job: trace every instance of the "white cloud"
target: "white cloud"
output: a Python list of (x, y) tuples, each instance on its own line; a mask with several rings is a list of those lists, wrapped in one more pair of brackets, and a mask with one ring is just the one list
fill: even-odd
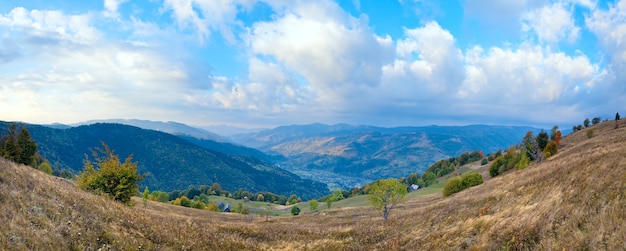
[(555, 3), (524, 13), (522, 16), (523, 23), (522, 30), (526, 32), (534, 32), (540, 42), (556, 43), (562, 40), (566, 40), (573, 43), (578, 39), (580, 30), (576, 25), (573, 18), (573, 6), (568, 10), (566, 5), (559, 3)]
[(203, 41), (209, 38), (213, 32), (219, 32), (223, 38), (233, 45), (237, 41), (233, 30), (242, 25), (237, 19), (237, 14), (240, 8), (249, 8), (257, 1), (253, 0), (164, 0), (164, 6), (167, 10), (171, 10), (173, 18), (182, 29), (190, 28), (197, 33), (198, 38)]
[(298, 3), (286, 8), (284, 14), (268, 22), (258, 22), (252, 28), (246, 40), (252, 54), (260, 60), (269, 60), (281, 66), (283, 70), (302, 80), (300, 84), (315, 92), (315, 98), (320, 104), (343, 103), (344, 96), (364, 86), (376, 86), (380, 81), (382, 64), (391, 59), (392, 51), (390, 38), (377, 37), (368, 26), (366, 17), (354, 18), (344, 13), (335, 3), (326, 1), (313, 3)]
[(118, 9), (119, 6), (129, 0), (104, 0), (104, 9), (105, 7), (104, 15), (109, 17), (113, 17), (115, 18), (119, 16)]

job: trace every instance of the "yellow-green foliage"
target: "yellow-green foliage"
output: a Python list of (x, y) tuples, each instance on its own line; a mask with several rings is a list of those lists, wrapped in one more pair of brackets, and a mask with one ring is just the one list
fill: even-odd
[(450, 179), (448, 181), (444, 186), (443, 189), (443, 195), (446, 196), (462, 191), (464, 189), (463, 184), (463, 180), (461, 177), (457, 176)]
[(558, 150), (557, 143), (554, 141), (550, 141), (547, 145), (544, 150), (544, 154), (543, 158), (546, 159), (556, 154)]
[(394, 178), (387, 179), (381, 180), (374, 182), (369, 190), (368, 198), (372, 206), (375, 208), (383, 211), (383, 216), (386, 221), (391, 210), (399, 203), (405, 201), (405, 196), (407, 193), (407, 187), (396, 179)]
[[(520, 160), (515, 166), (515, 168), (519, 170), (524, 169), (527, 167), (528, 167), (530, 160), (526, 154), (519, 154), (521, 155)], [(554, 142), (553, 140), (552, 142)]]
[(50, 164), (47, 161), (42, 163), (36, 168), (39, 170), (47, 174), (52, 175), (52, 169)]
[(118, 156), (103, 142), (104, 149), (98, 149), (92, 152), (95, 162), (86, 157), (84, 170), (77, 179), (77, 185), (83, 189), (91, 190), (127, 204), (130, 202), (130, 198), (138, 192), (138, 182), (144, 178), (137, 173), (137, 163), (132, 161), (132, 155), (127, 158), (124, 163), (121, 163)]
[(443, 195), (446, 196), (459, 192), (467, 188), (474, 186), (479, 185), (483, 183), (483, 179), (481, 174), (477, 172), (471, 172), (467, 173), (461, 177), (457, 176), (450, 179), (448, 181), (444, 186), (443, 191)]

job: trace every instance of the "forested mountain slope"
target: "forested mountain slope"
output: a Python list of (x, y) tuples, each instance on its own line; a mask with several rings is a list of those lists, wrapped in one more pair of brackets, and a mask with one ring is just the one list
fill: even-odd
[[(34, 125), (26, 125), (39, 147), (39, 153), (51, 162), (53, 168), (67, 169), (77, 173), (83, 170), (83, 161), (93, 148), (100, 147), (103, 141), (123, 159), (132, 153), (134, 161), (138, 162), (138, 168), (141, 173), (150, 174), (142, 183), (152, 190), (161, 190), (170, 191), (176, 189), (185, 189), (190, 186), (209, 185), (216, 181), (226, 190), (235, 191), (241, 188), (253, 192), (267, 191), (285, 195), (296, 194), (305, 198), (311, 198), (324, 195), (328, 190), (324, 184), (302, 179), (296, 175), (275, 167), (268, 163), (250, 156), (222, 153), (204, 148), (179, 137), (165, 133), (126, 125), (101, 123), (64, 129), (55, 129), (47, 127)], [(6, 127), (6, 122), (0, 125)]]

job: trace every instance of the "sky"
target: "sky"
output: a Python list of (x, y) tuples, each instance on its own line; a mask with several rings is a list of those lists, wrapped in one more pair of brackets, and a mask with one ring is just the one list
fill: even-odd
[(294, 0), (121, 0), (88, 1), (29, 0), (30, 1), (0, 1), (0, 120), (45, 124), (58, 122), (67, 124), (96, 119), (138, 119), (179, 122), (199, 126), (223, 124), (249, 128), (321, 122), (328, 124), (340, 123), (395, 126), (494, 124), (569, 128), (588, 117), (614, 118), (616, 112), (626, 112), (626, 0), (605, 1), (587, 0), (368, 0), (316, 1)]

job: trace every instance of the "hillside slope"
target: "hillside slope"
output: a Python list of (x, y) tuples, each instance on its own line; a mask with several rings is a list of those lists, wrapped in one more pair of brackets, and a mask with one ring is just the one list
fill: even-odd
[[(263, 161), (247, 156), (230, 155), (206, 149), (180, 137), (156, 131), (142, 129), (137, 127), (118, 124), (94, 124), (64, 129), (55, 129), (42, 126), (27, 125), (33, 139), (37, 142), (40, 154), (49, 160), (54, 168), (68, 169), (76, 173), (83, 171), (83, 161), (86, 154), (90, 154), (90, 150), (100, 146), (102, 140), (122, 158), (133, 155), (133, 161), (138, 162), (138, 171), (150, 174), (142, 183), (152, 190), (159, 190), (170, 191), (176, 189), (186, 189), (190, 186), (210, 185), (214, 182), (218, 182), (226, 190), (235, 191), (241, 188), (250, 191), (256, 192), (267, 191), (288, 196), (293, 193), (307, 199), (323, 196), (328, 190), (324, 184), (317, 182), (302, 179), (296, 175), (275, 167)], [(0, 122), (0, 132), (2, 132), (6, 124)]]
[[(253, 217), (251, 222), (242, 215), (232, 214), (220, 214), (151, 202), (145, 210), (141, 205), (131, 208), (76, 189), (72, 182), (45, 175), (29, 167), (19, 166), (0, 159), (0, 222), (0, 247), (7, 250), (38, 249), (63, 250), (108, 247), (113, 249), (136, 250), (141, 249), (160, 250), (373, 250), (622, 250), (626, 247), (626, 164), (626, 121), (622, 120), (619, 129), (613, 129), (614, 121), (606, 122), (564, 137), (559, 153), (544, 162), (488, 180), (483, 184), (444, 198), (439, 194), (424, 195), (410, 199), (392, 212), (388, 223), (384, 223), (380, 212), (367, 207), (338, 209), (290, 217), (271, 218), (267, 223), (263, 217)], [(586, 131), (591, 129), (595, 132), (593, 138), (587, 138)]]
[(368, 126), (359, 126), (343, 124), (334, 125), (313, 124), (285, 126), (250, 134), (242, 134), (231, 137), (233, 141), (259, 149), (269, 154), (281, 155), (287, 158), (276, 162), (283, 168), (300, 176), (327, 183), (332, 187), (351, 188), (358, 184), (362, 185), (381, 178), (406, 176), (415, 172), (424, 173), (429, 166), (439, 160), (460, 155), (465, 152), (480, 150), (486, 153), (492, 153), (519, 142), (528, 131), (539, 131), (535, 128), (527, 127), (493, 126), (482, 125), (462, 126), (436, 126), (387, 128)]

